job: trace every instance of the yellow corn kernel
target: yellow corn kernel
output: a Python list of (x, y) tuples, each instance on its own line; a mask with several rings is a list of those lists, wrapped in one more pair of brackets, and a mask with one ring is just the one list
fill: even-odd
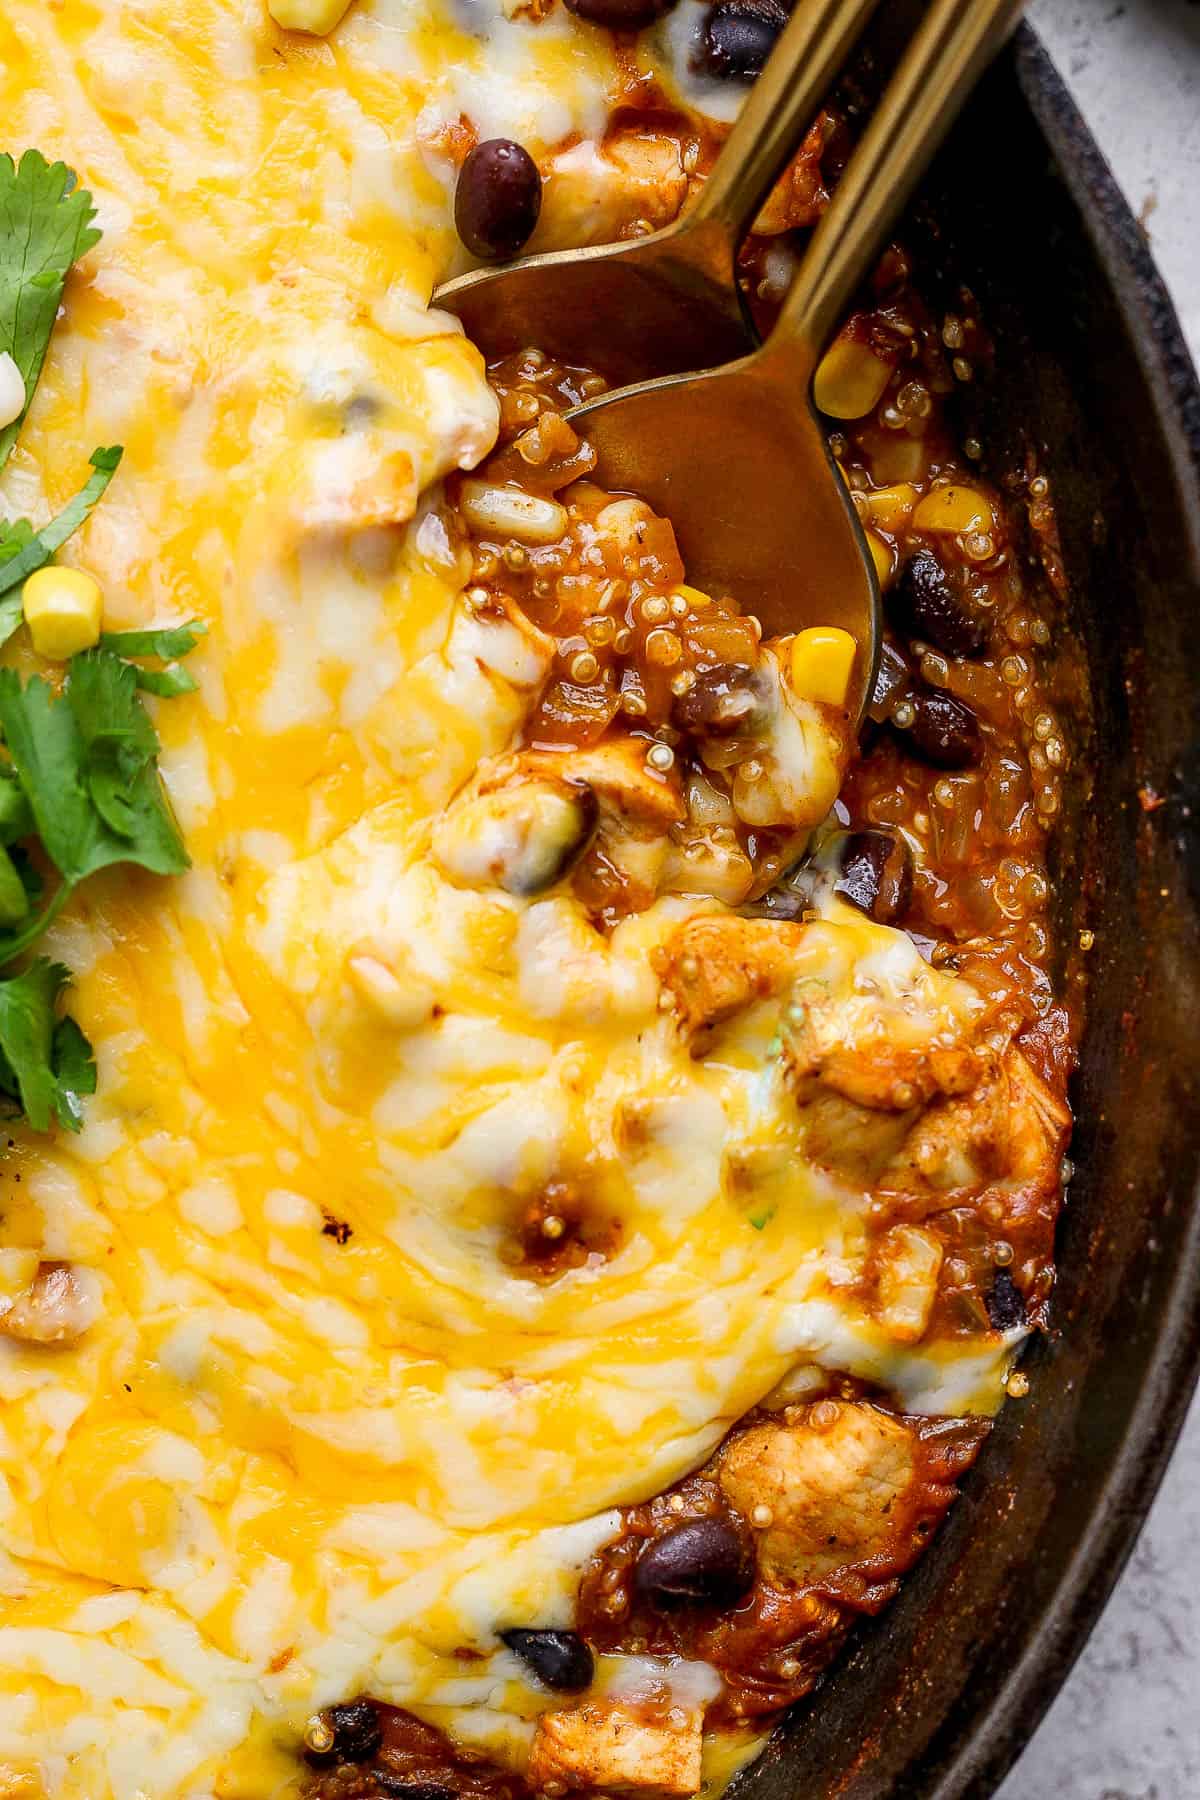
[(930, 532), (957, 534), (976, 532), (990, 533), (994, 526), (994, 516), (990, 503), (979, 491), (967, 486), (953, 484), (935, 489), (918, 504), (912, 516), (912, 524), (915, 529)]
[(847, 420), (862, 418), (874, 409), (887, 387), (892, 371), (868, 346), (855, 339), (841, 336), (833, 344), (818, 364), (814, 380), (813, 395), (818, 410), (830, 417)]
[(866, 512), (870, 523), (889, 533), (902, 531), (908, 523), (919, 500), (917, 489), (910, 483), (901, 483), (896, 485), (880, 488), (865, 495)]
[(326, 36), (338, 25), (348, 9), (351, 0), (268, 0), (268, 11), (278, 25), (285, 29), (305, 32), (319, 36)]
[(707, 593), (687, 584), (679, 584), (671, 590), (672, 597), (678, 595), (686, 601), (690, 609), (694, 611), (703, 611), (712, 605), (712, 597)]
[(865, 533), (867, 544), (875, 569), (880, 589), (884, 588), (890, 583), (893, 572), (893, 554), (891, 549), (875, 532), (868, 530)]
[(93, 576), (81, 570), (63, 566), (48, 566), (38, 570), (26, 580), (22, 597), (24, 615), (35, 650), (41, 655), (54, 660), (63, 660), (98, 643), (101, 629), (102, 590)]
[(833, 706), (840, 706), (844, 703), (857, 650), (856, 641), (852, 635), (838, 627), (812, 627), (798, 633), (793, 641), (791, 652), (791, 674), (793, 690), (801, 697)]

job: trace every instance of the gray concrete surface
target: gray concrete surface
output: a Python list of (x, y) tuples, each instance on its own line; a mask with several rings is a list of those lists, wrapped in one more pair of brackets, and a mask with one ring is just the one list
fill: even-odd
[[(1142, 1537), (1102, 1619), (1047, 1718), (1001, 1790), (997, 1800), (1200, 1800), (1200, 1407), (1197, 1402)], [(1048, 45), (1148, 233), (1196, 355), (1200, 362), (1200, 0), (1031, 0), (1029, 15)]]

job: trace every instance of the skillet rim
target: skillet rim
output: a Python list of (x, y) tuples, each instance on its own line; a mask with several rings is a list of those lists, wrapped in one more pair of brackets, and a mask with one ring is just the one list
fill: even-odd
[[(1178, 1255), (1168, 1303), (1156, 1322), (1154, 1349), (1144, 1369), (1138, 1398), (1074, 1554), (1060, 1576), (1053, 1602), (1026, 1640), (1007, 1680), (965, 1731), (924, 1800), (988, 1800), (1020, 1757), (1057, 1697), (1119, 1581), (1152, 1507), (1200, 1380), (1200, 1184), (1192, 1185), (1190, 1216), (1179, 1232)], [(1200, 590), (1200, 382), (1175, 309), (1144, 232), (1063, 79), (1033, 27), (1022, 23), (1011, 48), (1014, 78), (1071, 197), (1129, 331), (1175, 480), (1179, 515), (1187, 536), (1186, 557)], [(1193, 819), (1200, 810), (1200, 795), (1193, 794)]]
[[(1006, 1677), (938, 1738), (937, 1752), (916, 1757), (890, 1792), (909, 1800), (989, 1800), (1016, 1763), (1066, 1681), (1128, 1562), (1165, 1474), (1200, 1377), (1200, 1176), (1192, 1182), (1189, 1215), (1178, 1227), (1169, 1297), (1153, 1323), (1153, 1350), (1145, 1361), (1136, 1402), (1127, 1415), (1079, 1540), (1060, 1571), (1052, 1601), (1029, 1631)], [(1071, 200), (1126, 327), (1176, 489), (1174, 509), (1185, 533), (1182, 556), (1200, 593), (1200, 382), (1175, 309), (1144, 232), (1063, 79), (1034, 29), (1025, 21), (1007, 53), (1013, 79)], [(1200, 819), (1200, 791), (1192, 794), (1194, 820)], [(1200, 1154), (1200, 1129), (1192, 1132)]]

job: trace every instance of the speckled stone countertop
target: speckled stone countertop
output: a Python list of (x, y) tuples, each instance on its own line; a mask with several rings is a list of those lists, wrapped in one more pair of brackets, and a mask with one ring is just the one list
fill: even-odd
[[(1200, 1403), (1195, 1404), (1152, 1514), (1108, 1607), (1041, 1728), (998, 1794), (998, 1800), (1200, 1800)], [(1031, 0), (1029, 12), (1146, 229), (1196, 357), (1200, 363), (1200, 0)]]

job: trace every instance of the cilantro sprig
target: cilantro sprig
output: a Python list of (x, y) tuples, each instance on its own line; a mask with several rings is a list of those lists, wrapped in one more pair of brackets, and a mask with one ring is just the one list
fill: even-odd
[(160, 697), (173, 697), (196, 690), (197, 682), (191, 673), (179, 666), (178, 659), (189, 653), (208, 629), (203, 622), (194, 619), (178, 626), (102, 634), (100, 644), (126, 658), (152, 657), (166, 663), (167, 667), (160, 670), (150, 670), (135, 666), (136, 686)]
[[(99, 645), (72, 658), (60, 688), (36, 674), (24, 680), (14, 668), (0, 669), (0, 733), (6, 755), (0, 759), (0, 966), (6, 966), (32, 948), (87, 877), (114, 865), (137, 866), (159, 875), (181, 874), (190, 862), (158, 770), (159, 739), (138, 691), (148, 672), (128, 658), (135, 654), (166, 660), (188, 653), (205, 629), (196, 621), (185, 625), (140, 632), (112, 633)], [(39, 956), (18, 974), (0, 979), (0, 1091), (21, 1107), (34, 1129), (81, 1128), (81, 1096), (94, 1091), (95, 1073), (88, 1044), (77, 1024), (57, 1011), (69, 975), (61, 966)], [(35, 911), (42, 885), (27, 851), (32, 842), (59, 876), (48, 904)]]
[[(150, 631), (107, 634), (95, 649), (72, 658), (59, 688), (37, 675), (23, 681), (14, 669), (0, 669), (0, 964), (5, 969), (31, 949), (82, 882), (100, 869), (123, 863), (170, 875), (188, 867), (188, 858), (158, 772), (159, 741), (138, 689), (165, 696), (188, 692), (196, 683), (177, 661), (194, 647), (204, 627), (189, 624)], [(38, 383), (71, 266), (100, 240), (92, 201), (69, 168), (30, 149), (18, 161), (0, 154), (0, 352), (11, 354), (24, 382), (25, 404), (20, 416), (0, 431), (0, 470), (10, 456)], [(90, 1047), (76, 1022), (60, 1010), (69, 972), (41, 955), (16, 972), (0, 975), (0, 1091), (36, 1130), (81, 1129), (83, 1097), (95, 1091), (96, 1075)], [(23, 623), (22, 587), (89, 517), (121, 463), (122, 448), (114, 446), (93, 452), (90, 477), (63, 510), (38, 530), (28, 520), (0, 521), (0, 648)], [(39, 864), (49, 864), (59, 879), (39, 912), (43, 888)], [(136, 659), (146, 657), (166, 666), (144, 669)]]
[(100, 232), (92, 223), (95, 213), (90, 194), (78, 188), (75, 175), (63, 162), (49, 163), (37, 150), (27, 149), (17, 165), (9, 154), (0, 155), (0, 350), (11, 354), (25, 383), (26, 405), (20, 416), (0, 432), (0, 469), (10, 454), (38, 382), (63, 293), (66, 275), (73, 263), (100, 240)]
[(0, 728), (16, 780), (44, 852), (60, 876), (59, 886), (43, 911), (0, 933), (0, 963), (6, 963), (32, 946), (84, 879), (113, 864), (132, 864), (161, 875), (179, 874), (188, 867), (187, 853), (163, 789), (157, 766), (159, 738), (138, 694), (138, 670), (109, 647), (100, 646), (71, 658), (66, 680), (58, 691), (36, 674), (23, 682), (15, 669), (0, 669)]
[[(0, 351), (12, 355), (25, 386), (25, 405), (20, 415), (0, 433), (0, 470), (8, 459), (32, 400), (59, 310), (67, 274), (73, 263), (101, 239), (90, 194), (78, 188), (75, 173), (61, 162), (50, 163), (36, 150), (28, 149), (17, 164), (9, 154), (0, 154)], [(23, 620), (19, 590), (27, 577), (46, 564), (87, 518), (107, 488), (120, 463), (122, 446), (94, 450), (90, 460), (92, 475), (61, 513), (37, 531), (28, 520), (0, 521), (0, 646), (12, 636)]]
[(82, 1124), (82, 1098), (95, 1092), (96, 1071), (89, 1043), (73, 1018), (57, 1016), (57, 1003), (70, 978), (66, 967), (40, 956), (21, 973), (0, 982), (0, 1089), (20, 1106), (34, 1130), (47, 1131), (53, 1121), (76, 1133)]

